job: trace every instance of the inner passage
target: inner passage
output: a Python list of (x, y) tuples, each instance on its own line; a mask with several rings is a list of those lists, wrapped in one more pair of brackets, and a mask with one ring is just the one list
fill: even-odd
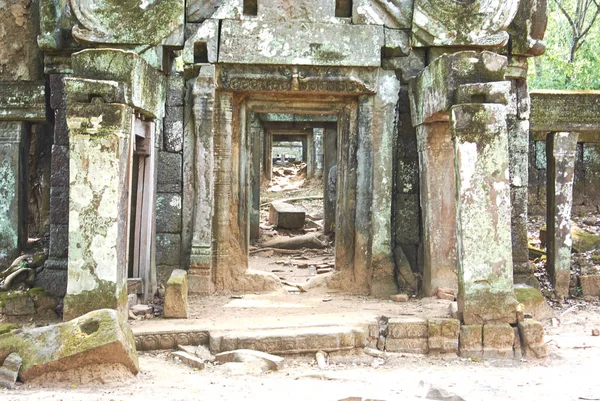
[(255, 227), (251, 231), (251, 241), (249, 253), (249, 268), (273, 273), (278, 276), (289, 292), (302, 292), (315, 277), (333, 273), (335, 269), (334, 243), (335, 239), (336, 170), (337, 154), (336, 146), (337, 130), (337, 116), (328, 115), (270, 114), (257, 114), (255, 125), (260, 124), (260, 130), (251, 131), (262, 133), (262, 140), (252, 142), (261, 144), (260, 149), (252, 149), (261, 153), (260, 178), (253, 180), (254, 185), (260, 184), (260, 190), (253, 188), (253, 193), (258, 194), (258, 201), (253, 202), (257, 209)]

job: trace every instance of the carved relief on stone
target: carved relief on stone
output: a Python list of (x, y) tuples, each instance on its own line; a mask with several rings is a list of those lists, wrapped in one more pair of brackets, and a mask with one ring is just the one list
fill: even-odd
[(267, 91), (271, 92), (294, 91), (331, 93), (372, 93), (376, 92), (377, 76), (376, 70), (371, 70), (355, 68), (333, 67), (285, 66), (240, 66), (224, 64), (219, 69), (217, 77), (217, 84), (220, 89), (236, 91)]
[(209, 340), (208, 332), (202, 331), (194, 331), (192, 332), (175, 332), (156, 334), (141, 334), (135, 335), (135, 343), (137, 351), (148, 351), (164, 349), (174, 349), (179, 345), (207, 345)]
[(517, 12), (520, 0), (508, 0), (504, 1), (490, 0), (415, 0), (412, 29), (413, 33), (413, 45), (417, 47), (438, 46), (504, 46), (510, 37), (506, 31)]
[(78, 22), (77, 26), (73, 27), (73, 37), (82, 42), (87, 43), (149, 44), (157, 45), (166, 40), (171, 36), (182, 31), (184, 22), (184, 0), (70, 0), (72, 10)]

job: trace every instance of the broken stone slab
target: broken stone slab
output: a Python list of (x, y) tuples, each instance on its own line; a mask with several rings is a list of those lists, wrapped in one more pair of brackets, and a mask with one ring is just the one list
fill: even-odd
[(288, 203), (282, 202), (274, 202), (270, 204), (269, 217), (269, 224), (276, 226), (277, 228), (298, 229), (303, 228), (305, 221), (306, 213), (302, 210)]
[(64, 371), (88, 365), (102, 363), (118, 363), (129, 369), (132, 373), (137, 374), (139, 370), (137, 355), (133, 335), (124, 317), (115, 310), (103, 309), (94, 311), (65, 323), (30, 329), (13, 331), (0, 335), (0, 360), (4, 361), (9, 354), (16, 353), (21, 356), (23, 362), (19, 378), (25, 382), (46, 373), (57, 371)]
[(205, 365), (203, 360), (187, 352), (183, 351), (176, 351), (171, 353), (171, 356), (179, 358), (183, 363), (190, 367), (195, 369), (200, 370), (204, 369)]
[(17, 353), (12, 353), (7, 356), (4, 362), (0, 368), (0, 388), (13, 388), (17, 380), (20, 369), (22, 365), (22, 359)]
[(247, 349), (238, 349), (238, 350), (223, 352), (215, 355), (215, 361), (220, 363), (239, 362), (244, 362), (251, 358), (258, 358), (266, 362), (271, 370), (277, 371), (282, 369), (284, 358), (274, 355), (259, 351)]
[(180, 269), (175, 269), (168, 280), (164, 302), (164, 317), (169, 318), (183, 318), (187, 319), (188, 315), (188, 278), (187, 271)]

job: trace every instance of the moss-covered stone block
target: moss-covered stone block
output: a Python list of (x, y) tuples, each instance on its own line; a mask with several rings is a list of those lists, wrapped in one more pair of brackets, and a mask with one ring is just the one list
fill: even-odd
[(7, 333), (13, 330), (19, 329), (21, 326), (17, 324), (13, 323), (0, 323), (0, 335)]
[(180, 269), (175, 269), (172, 273), (167, 283), (164, 304), (164, 317), (171, 318), (188, 318), (188, 276), (187, 271)]
[(137, 355), (133, 334), (124, 317), (115, 311), (105, 309), (92, 312), (71, 321), (54, 325), (24, 330), (16, 330), (0, 335), (0, 361), (4, 360), (9, 354), (14, 352), (21, 356), (23, 363), (19, 376), (21, 380), (25, 382), (46, 373), (78, 368), (86, 365), (102, 363), (115, 363), (122, 364), (135, 374), (139, 371)]
[(524, 312), (531, 314), (534, 318), (539, 320), (548, 319), (553, 316), (553, 312), (551, 308), (547, 303), (546, 300), (538, 289), (530, 287), (519, 287), (514, 288), (516, 298), (518, 302), (524, 305)]

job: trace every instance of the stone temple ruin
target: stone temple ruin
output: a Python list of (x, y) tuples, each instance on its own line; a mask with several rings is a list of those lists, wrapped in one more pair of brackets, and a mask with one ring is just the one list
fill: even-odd
[[(174, 269), (188, 270), (189, 294), (266, 291), (279, 285), (276, 277), (248, 270), (249, 244), (259, 233), (260, 180), (272, 178), (273, 144), (286, 140), (302, 142), (309, 175), (323, 176), (325, 231), (335, 233), (335, 272), (327, 284), (348, 293), (388, 297), (401, 291), (432, 297), (440, 287), (457, 291), (458, 313), (466, 333), (474, 332), (473, 349), (481, 348), (482, 325), (510, 330), (524, 315), (515, 295), (515, 284), (532, 285), (535, 280), (528, 258), (527, 227), (528, 207), (547, 208), (549, 271), (558, 297), (568, 296), (570, 248), (569, 222), (574, 197), (585, 196), (587, 205), (597, 204), (600, 151), (595, 144), (600, 120), (598, 92), (529, 92), (527, 84), (528, 59), (545, 51), (546, 0), (147, 0), (9, 0), (0, 4), (0, 265), (8, 268), (32, 236), (49, 236), (48, 259), (36, 269), (35, 284), (56, 297), (63, 297), (65, 321), (100, 308), (127, 310), (128, 281), (143, 300), (149, 300)], [(579, 148), (584, 150), (586, 176), (577, 178), (574, 170)], [(530, 182), (542, 169), (548, 180)]]

